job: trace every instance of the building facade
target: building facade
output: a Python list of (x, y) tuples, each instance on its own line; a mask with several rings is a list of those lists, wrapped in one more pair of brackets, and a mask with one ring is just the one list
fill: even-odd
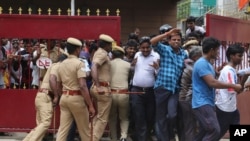
[[(96, 16), (97, 14), (97, 9), (99, 9), (99, 16), (106, 16), (106, 10), (109, 9), (111, 15), (109, 16), (116, 15), (117, 8), (120, 11), (119, 16), (121, 16), (121, 41), (126, 43), (129, 33), (133, 32), (137, 26), (141, 32), (140, 36), (158, 34), (158, 30), (160, 26), (167, 23), (173, 26), (177, 25), (176, 24), (176, 17), (177, 9), (176, 11), (177, 1), (175, 0), (143, 0), (145, 1), (139, 0), (136, 1), (132, 0), (121, 1), (119, 0), (75, 0), (75, 9), (81, 11), (79, 15), (86, 16), (87, 14), (86, 10), (90, 9), (89, 14)], [(46, 1), (42, 0), (0, 0), (0, 7), (2, 7), (2, 12), (7, 14), (11, 11), (9, 11), (10, 6), (13, 10), (12, 11), (13, 14), (18, 14), (18, 10), (21, 6), (23, 15), (28, 13), (28, 9), (31, 8), (32, 10), (32, 14), (38, 14), (38, 9), (41, 8), (41, 14), (47, 14), (50, 7), (51, 11), (51, 14), (58, 14), (58, 10), (60, 7), (62, 15), (66, 15), (68, 10), (71, 6), (71, 1), (69, 0), (62, 1), (54, 0), (50, 0)], [(92, 30), (98, 30), (98, 26), (97, 28)]]

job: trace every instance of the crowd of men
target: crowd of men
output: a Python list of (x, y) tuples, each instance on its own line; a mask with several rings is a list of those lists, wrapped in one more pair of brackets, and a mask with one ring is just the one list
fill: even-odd
[[(243, 90), (243, 82), (239, 82), (237, 67), (241, 64), (245, 49), (239, 44), (234, 44), (227, 46), (225, 54), (227, 61), (222, 64), (221, 70), (217, 69), (215, 63), (218, 57), (221, 44), (218, 39), (211, 37), (205, 37), (205, 30), (201, 27), (195, 26), (195, 20), (192, 16), (186, 20), (188, 28), (184, 42), (180, 30), (167, 24), (160, 27), (159, 35), (139, 37), (140, 31), (137, 27), (134, 33), (129, 34), (129, 39), (122, 47), (113, 44), (114, 40), (111, 36), (104, 34), (99, 35), (99, 39), (84, 47), (83, 42), (73, 37), (69, 37), (66, 41), (60, 42), (54, 40), (50, 42), (44, 41), (40, 42), (36, 40), (32, 41), (32, 51), (26, 44), (26, 48), (20, 45), (25, 40), (12, 40), (12, 49), (8, 48), (10, 41), (1, 39), (0, 66), (3, 71), (0, 74), (0, 88), (8, 87), (13, 88), (25, 86), (38, 89), (37, 95), (35, 99), (37, 126), (25, 137), (24, 141), (41, 141), (50, 126), (53, 114), (53, 107), (60, 105), (60, 124), (56, 141), (73, 141), (77, 130), (82, 141), (99, 141), (108, 125), (110, 132), (111, 141), (126, 141), (129, 136), (135, 141), (150, 141), (153, 135), (160, 141), (174, 141), (177, 134), (180, 141), (199, 141), (203, 140), (216, 141), (220, 140), (228, 130), (230, 124), (239, 124), (239, 111), (237, 110), (236, 95)], [(53, 63), (50, 67), (42, 69), (37, 67), (36, 62), (41, 57), (49, 57)], [(4, 83), (5, 68), (10, 68), (9, 76), (12, 78), (8, 86)], [(28, 71), (32, 71), (32, 76), (26, 76)], [(32, 83), (28, 82), (27, 78), (33, 78)], [(244, 75), (249, 74), (248, 70), (243, 72)]]

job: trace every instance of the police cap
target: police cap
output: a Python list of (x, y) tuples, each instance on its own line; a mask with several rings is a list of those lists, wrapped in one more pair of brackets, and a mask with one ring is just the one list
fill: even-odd
[(114, 46), (112, 49), (112, 51), (119, 51), (125, 54), (125, 51), (122, 47), (118, 46)]
[(82, 46), (82, 42), (79, 40), (75, 38), (71, 37), (70, 36), (67, 40), (67, 44), (68, 43), (72, 45), (78, 46)]
[(113, 41), (114, 43), (114, 39), (108, 35), (104, 34), (101, 34), (99, 37), (99, 39), (104, 41), (112, 43)]

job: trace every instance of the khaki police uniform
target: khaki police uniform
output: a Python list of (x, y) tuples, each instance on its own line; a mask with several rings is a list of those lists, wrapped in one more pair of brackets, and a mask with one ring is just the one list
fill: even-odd
[[(128, 83), (130, 68), (130, 63), (127, 62), (119, 58), (115, 58), (115, 59), (111, 61), (111, 83), (112, 100), (112, 104), (109, 117), (109, 125), (110, 133), (112, 141), (117, 141), (117, 117), (119, 117), (121, 138), (122, 138), (126, 139), (129, 125), (129, 95), (125, 93), (128, 92)], [(120, 47), (116, 47), (112, 49), (114, 50), (118, 50), (124, 52), (124, 50)]]
[(59, 63), (56, 63), (52, 64), (48, 69), (48, 70), (45, 75), (39, 90), (38, 91), (35, 100), (36, 114), (36, 118), (37, 126), (25, 137), (23, 141), (42, 141), (43, 138), (49, 127), (50, 127), (53, 114), (52, 99), (50, 95), (52, 94), (51, 89), (49, 83), (49, 78), (51, 73), (53, 69), (56, 69), (59, 65)]
[(69, 131), (70, 127), (72, 124), (73, 120), (75, 120), (81, 139), (88, 141), (90, 140), (89, 116), (89, 113), (88, 108), (80, 91), (80, 87), (78, 82), (78, 78), (85, 77), (86, 77), (86, 75), (85, 66), (83, 62), (78, 59), (79, 58), (73, 55), (69, 55), (68, 58), (63, 61), (60, 65), (58, 69), (58, 77), (60, 82), (61, 80), (63, 87), (63, 93), (61, 97), (59, 105), (60, 105), (60, 125), (57, 138), (56, 141), (66, 141)]
[[(111, 108), (112, 98), (110, 92), (110, 60), (107, 51), (100, 47), (99, 47), (97, 51), (95, 53), (92, 60), (92, 64), (99, 64), (100, 66), (97, 71), (98, 75), (99, 85), (104, 88), (105, 94), (100, 95), (97, 91), (97, 88), (94, 81), (93, 84), (90, 90), (90, 92), (93, 97), (96, 101), (97, 109), (97, 115), (94, 117), (93, 122), (93, 141), (98, 141), (100, 140), (102, 136), (108, 121), (110, 109)], [(105, 39), (103, 40), (106, 40), (106, 36), (105, 34)], [(101, 38), (103, 36), (100, 36), (100, 40)]]
[[(51, 59), (52, 63), (53, 63), (57, 62), (58, 56), (63, 53), (64, 53), (64, 49), (63, 51), (60, 47), (54, 47), (52, 50), (48, 50), (47, 47), (45, 47), (41, 49), (41, 53), (40, 57), (46, 57), (50, 59)], [(46, 72), (46, 69), (40, 69), (40, 78), (43, 78)]]

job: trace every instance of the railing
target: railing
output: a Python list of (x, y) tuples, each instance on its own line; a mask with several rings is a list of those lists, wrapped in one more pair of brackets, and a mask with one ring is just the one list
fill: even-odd
[[(25, 10), (28, 10), (26, 11), (28, 15), (32, 15), (36, 14), (36, 10), (37, 11), (37, 15), (52, 15), (53, 8), (49, 8), (45, 10), (40, 8), (36, 9), (29, 8)], [(82, 16), (80, 15), (87, 16), (93, 16), (92, 12), (95, 13), (96, 16), (100, 16), (102, 13), (103, 12), (99, 9), (98, 9), (91, 11), (92, 10), (88, 8), (86, 11), (81, 11), (79, 8), (76, 10), (77, 16)], [(17, 10), (16, 8), (17, 13), (13, 13), (14, 11), (15, 10), (11, 7), (8, 8), (8, 13), (3, 13), (4, 9), (0, 6), (0, 14), (17, 14), (22, 15), (24, 13), (24, 9), (21, 7), (20, 6)], [(111, 9), (108, 9), (104, 10), (105, 17), (106, 16), (110, 16), (111, 11), (109, 10)], [(62, 15), (62, 11), (63, 12), (61, 8), (57, 8), (59, 9), (55, 9), (57, 13), (58, 16)], [(120, 10), (118, 9), (115, 10), (115, 15), (118, 16), (120, 16)], [(69, 7), (66, 12), (69, 17), (71, 14), (71, 10)], [(42, 12), (43, 12), (45, 11), (48, 12), (43, 14)], [(83, 13), (84, 12), (86, 13)]]
[[(86, 48), (89, 48), (89, 43), (98, 38), (100, 34), (104, 33), (113, 37), (115, 41), (120, 41), (120, 10), (118, 9), (114, 11), (115, 15), (112, 17), (111, 10), (107, 9), (102, 11), (100, 9), (92, 10), (88, 9), (82, 13), (78, 8), (76, 16), (71, 16), (71, 11), (69, 8), (66, 15), (61, 9), (56, 9), (57, 14), (52, 14), (55, 9), (49, 8), (47, 10), (39, 8), (37, 9), (33, 9), (29, 8), (24, 10), (20, 7), (15, 10), (11, 7), (4, 9), (0, 6), (0, 46), (3, 42), (2, 39), (8, 39), (9, 48), (13, 48), (14, 42), (13, 38), (17, 38), (19, 42), (18, 47), (21, 40), (24, 42), (23, 46), (27, 49), (28, 55), (26, 59), (27, 70), (20, 74), (26, 74), (28, 80), (17, 86), (15, 83), (11, 89), (9, 84), (5, 89), (0, 89), (0, 99), (2, 99), (0, 106), (0, 114), (2, 115), (0, 121), (0, 132), (19, 131), (27, 132), (35, 127), (35, 111), (34, 100), (37, 92), (36, 87), (30, 85), (32, 79), (30, 65), (33, 54), (33, 48), (42, 47), (41, 43), (47, 45), (48, 50), (55, 40), (56, 42), (58, 48), (63, 48), (63, 44), (68, 37), (74, 37), (82, 40)], [(54, 115), (52, 124), (48, 131), (54, 131), (58, 129), (59, 121), (59, 111), (57, 107)], [(8, 65), (4, 72), (8, 72), (9, 76), (5, 76), (6, 80), (10, 82), (10, 66), (13, 65), (10, 60), (2, 60), (0, 53), (0, 66), (2, 65), (2, 61), (6, 61)], [(25, 56), (18, 54), (12, 57), (12, 61), (15, 57), (18, 61), (17, 66), (21, 65), (21, 60), (18, 60)], [(11, 57), (12, 49), (8, 49), (7, 57)], [(38, 44), (35, 44), (34, 40), (38, 40)], [(1, 73), (4, 69), (0, 69)]]
[[(34, 49), (33, 40), (38, 40), (38, 43), (42, 44), (46, 44), (49, 49), (53, 39), (58, 41), (57, 46), (60, 48), (64, 41), (70, 36), (75, 37), (82, 40), (87, 47), (89, 42), (98, 39), (99, 34), (105, 33), (113, 37), (116, 42), (120, 42), (120, 10), (118, 9), (114, 10), (113, 12), (109, 9), (102, 10), (98, 9), (94, 10), (86, 9), (86, 11), (82, 11), (78, 8), (76, 11), (76, 16), (71, 16), (71, 8), (64, 11), (60, 8), (56, 9), (49, 8), (45, 10), (40, 8), (36, 9), (29, 8), (24, 10), (21, 6), (14, 10), (12, 7), (4, 8), (0, 6), (0, 39), (7, 38), (10, 47), (7, 51), (9, 57), (12, 53), (13, 46), (12, 39), (16, 38), (21, 39), (24, 43), (23, 45), (27, 50)], [(32, 70), (29, 69), (23, 73), (28, 74), (26, 79), (29, 80), (20, 86), (15, 85), (11, 88), (16, 89), (30, 89), (37, 88), (30, 85), (32, 77), (31, 76)], [(28, 64), (28, 69), (31, 62), (32, 56), (32, 52), (27, 51), (29, 52), (26, 63)], [(10, 68), (6, 68), (8, 73), (5, 73), (5, 80), (10, 82)], [(19, 54), (14, 57), (19, 58), (23, 56)], [(10, 67), (12, 63), (8, 62), (9, 63), (8, 67)], [(6, 88), (10, 88), (9, 84)], [(63, 13), (68, 13), (64, 16)], [(21, 62), (19, 59), (19, 65)], [(1, 39), (0, 44), (2, 45)]]

